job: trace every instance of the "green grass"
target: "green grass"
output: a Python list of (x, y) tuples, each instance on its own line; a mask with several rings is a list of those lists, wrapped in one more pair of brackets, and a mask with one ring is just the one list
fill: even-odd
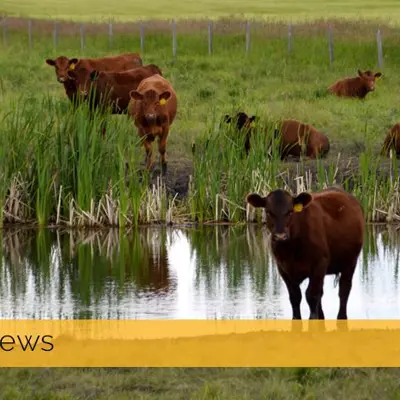
[(153, 4), (142, 0), (132, 0), (121, 3), (116, 7), (111, 3), (104, 0), (98, 1), (89, 0), (84, 2), (73, 0), (67, 2), (59, 0), (23, 0), (16, 2), (12, 0), (3, 0), (1, 10), (9, 15), (38, 18), (51, 18), (81, 20), (107, 20), (111, 18), (121, 21), (131, 21), (139, 19), (188, 18), (220, 17), (235, 16), (243, 17), (272, 18), (287, 20), (296, 20), (328, 18), (349, 18), (384, 19), (391, 20), (396, 23), (400, 16), (400, 7), (397, 0), (382, 0), (378, 2), (370, 0), (353, 0), (349, 1), (337, 0), (309, 0), (300, 2), (296, 0), (277, 1), (271, 0), (249, 0), (245, 2), (237, 0), (225, 0), (215, 1), (205, 0), (201, 1), (187, 0), (183, 2), (178, 0), (171, 1), (159, 0)]
[[(377, 69), (376, 28), (364, 23), (342, 23), (335, 33), (335, 63), (330, 67), (325, 30), (321, 26), (305, 25), (294, 28), (293, 54), (288, 55), (286, 31), (279, 31), (279, 25), (269, 25), (269, 30), (259, 28), (252, 33), (251, 52), (246, 55), (244, 33), (214, 34), (214, 54), (207, 55), (207, 32), (193, 31), (178, 35), (178, 57), (172, 60), (170, 34), (146, 32), (143, 63), (156, 63), (175, 87), (179, 102), (177, 119), (172, 125), (167, 148), (169, 171), (166, 183), (141, 173), (144, 150), (140, 147), (136, 130), (126, 116), (108, 116), (108, 133), (104, 139), (97, 134), (100, 118), (96, 119), (95, 127), (89, 125), (85, 108), (72, 113), (62, 86), (56, 82), (54, 70), (45, 64), (44, 59), (61, 54), (72, 56), (97, 56), (140, 49), (138, 34), (117, 34), (110, 49), (107, 35), (93, 34), (86, 36), (86, 50), (81, 54), (78, 37), (62, 35), (55, 52), (52, 35), (36, 32), (34, 36), (34, 48), (29, 52), (26, 32), (9, 30), (8, 46), (2, 48), (0, 59), (1, 77), (0, 119), (1, 123), (0, 150), (1, 183), (0, 204), (5, 222), (33, 221), (43, 224), (63, 222), (75, 225), (119, 225), (159, 221), (194, 221), (227, 220), (236, 222), (254, 218), (246, 213), (245, 195), (252, 190), (264, 191), (277, 187), (287, 187), (294, 191), (322, 189), (326, 184), (341, 183), (361, 199), (369, 221), (382, 221), (400, 212), (397, 190), (398, 170), (396, 161), (378, 155), (388, 129), (399, 119), (398, 109), (400, 80), (397, 70), (400, 54), (397, 42), (397, 30), (387, 31), (383, 28), (385, 62), (382, 79), (378, 82), (376, 92), (368, 95), (365, 101), (342, 99), (324, 94), (325, 88), (340, 77), (355, 74), (357, 69)], [(331, 152), (326, 160), (281, 163), (275, 156), (271, 162), (266, 159), (266, 145), (262, 135), (255, 135), (252, 154), (246, 159), (242, 155), (242, 145), (220, 121), (222, 116), (239, 109), (276, 121), (283, 118), (291, 118), (310, 123), (328, 135), (331, 142)], [(205, 151), (201, 143), (206, 136), (212, 139), (212, 145)], [(198, 149), (194, 158), (191, 153), (192, 139)], [(189, 192), (182, 188), (190, 179)], [(184, 197), (174, 200), (176, 190)], [(158, 161), (157, 144), (153, 151)], [(167, 198), (165, 188), (171, 189)]]
[(182, 399), (187, 400), (230, 399), (240, 400), (277, 399), (342, 399), (367, 399), (398, 400), (400, 391), (399, 382), (400, 373), (399, 369), (371, 368), (366, 369), (304, 368), (273, 369), (249, 368), (219, 368), (167, 369), (163, 368), (151, 369), (142, 368), (100, 369), (81, 368), (61, 369), (25, 369), (16, 368), (0, 370), (1, 399), (32, 399), (51, 400), (90, 399), (95, 398), (99, 400), (114, 399), (120, 400), (131, 399)]

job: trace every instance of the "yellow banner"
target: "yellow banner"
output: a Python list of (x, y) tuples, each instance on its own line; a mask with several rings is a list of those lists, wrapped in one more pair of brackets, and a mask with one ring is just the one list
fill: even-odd
[(375, 321), (355, 320), (347, 321), (233, 320), (100, 320), (0, 320), (0, 367), (292, 367), (296, 366), (313, 367), (400, 367), (400, 321)]

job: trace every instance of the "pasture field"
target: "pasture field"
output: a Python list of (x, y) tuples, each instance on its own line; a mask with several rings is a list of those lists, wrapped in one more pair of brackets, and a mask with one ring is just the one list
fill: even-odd
[(397, 24), (400, 14), (400, 6), (396, 0), (382, 0), (378, 2), (369, 0), (353, 0), (349, 1), (337, 0), (309, 0), (300, 2), (293, 0), (278, 1), (274, 0), (247, 0), (246, 2), (235, 0), (212, 1), (208, 0), (199, 1), (189, 0), (182, 2), (178, 0), (169, 1), (165, 0), (160, 0), (150, 3), (143, 0), (134, 0), (125, 1), (117, 7), (112, 3), (104, 0), (99, 1), (89, 0), (84, 2), (76, 0), (67, 1), (57, 0), (23, 0), (16, 2), (12, 0), (3, 0), (0, 12), (13, 16), (40, 18), (56, 18), (66, 20), (98, 21), (112, 19), (120, 21), (130, 21), (139, 19), (202, 18), (209, 16), (214, 18), (231, 16), (264, 18), (286, 20), (297, 20), (327, 18), (379, 18)]
[(100, 400), (151, 399), (191, 399), (195, 400), (228, 399), (246, 400), (271, 399), (316, 399), (320, 398), (335, 399), (399, 399), (399, 368), (368, 368), (364, 369), (336, 368), (288, 368), (282, 369), (232, 368), (217, 368), (213, 369), (201, 368), (154, 368), (150, 369), (140, 368), (136, 369), (122, 368), (111, 369), (103, 368), (35, 369), (3, 368), (0, 374), (0, 381), (2, 385), (1, 399), (44, 399), (49, 400), (96, 399)]
[[(1, 220), (6, 223), (33, 222), (43, 225), (65, 223), (76, 226), (89, 225), (121, 225), (165, 221), (169, 222), (242, 221), (254, 218), (246, 213), (245, 195), (251, 191), (264, 191), (277, 187), (287, 187), (294, 191), (319, 189), (334, 183), (341, 184), (360, 198), (369, 221), (396, 221), (399, 210), (397, 160), (378, 156), (389, 127), (399, 120), (400, 79), (397, 70), (400, 54), (397, 28), (381, 27), (384, 40), (384, 61), (383, 78), (377, 82), (377, 90), (362, 101), (337, 98), (326, 93), (327, 86), (344, 76), (356, 74), (357, 68), (377, 70), (376, 23), (335, 21), (335, 59), (333, 67), (329, 62), (326, 25), (319, 23), (294, 26), (293, 54), (288, 54), (287, 27), (281, 24), (269, 24), (252, 29), (250, 54), (245, 54), (245, 35), (237, 23), (215, 28), (212, 56), (207, 54), (207, 30), (190, 29), (190, 23), (178, 28), (176, 60), (172, 58), (171, 33), (158, 26), (146, 30), (143, 63), (156, 63), (175, 87), (178, 98), (178, 116), (171, 128), (167, 149), (169, 164), (166, 180), (159, 179), (159, 167), (150, 177), (143, 171), (144, 151), (139, 144), (136, 130), (126, 116), (109, 116), (109, 128), (105, 139), (98, 134), (99, 119), (93, 128), (89, 125), (85, 108), (73, 114), (63, 88), (56, 80), (54, 70), (43, 60), (62, 54), (69, 56), (100, 56), (140, 50), (139, 31), (115, 34), (112, 49), (103, 30), (96, 32), (94, 26), (86, 37), (86, 49), (82, 54), (78, 34), (61, 35), (55, 52), (52, 35), (39, 22), (34, 24), (33, 49), (29, 50), (26, 30), (14, 28), (8, 31), (7, 46), (1, 47), (0, 64), (1, 69), (0, 208), (3, 213)], [(232, 132), (221, 122), (222, 116), (240, 109), (274, 121), (291, 118), (310, 123), (330, 137), (331, 149), (327, 159), (280, 162), (276, 154), (270, 162), (267, 158), (264, 135), (255, 135), (249, 158), (242, 157), (240, 139), (232, 141)], [(213, 144), (205, 150), (201, 142), (207, 135)], [(156, 142), (153, 147), (156, 162), (159, 156)], [(192, 140), (196, 143), (196, 155), (191, 154)]]

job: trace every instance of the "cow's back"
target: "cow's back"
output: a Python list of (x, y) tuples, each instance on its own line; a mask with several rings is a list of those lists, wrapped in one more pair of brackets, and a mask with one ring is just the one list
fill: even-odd
[(142, 66), (142, 61), (140, 57), (137, 53), (128, 53), (116, 56), (111, 56), (99, 58), (92, 58), (82, 59), (78, 61), (78, 67), (82, 66), (86, 68), (91, 70), (106, 71), (122, 71), (137, 67)]
[(330, 247), (331, 256), (338, 258), (349, 255), (352, 253), (358, 253), (362, 246), (365, 227), (365, 222), (362, 207), (357, 198), (350, 194), (339, 188), (330, 188), (318, 193), (313, 194), (313, 200), (319, 207), (322, 212), (323, 224), (326, 237)]

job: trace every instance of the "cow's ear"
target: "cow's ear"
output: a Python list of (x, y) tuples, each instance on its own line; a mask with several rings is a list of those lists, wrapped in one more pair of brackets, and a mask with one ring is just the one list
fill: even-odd
[(165, 104), (170, 97), (171, 97), (171, 93), (168, 91), (166, 91), (164, 92), (159, 95), (159, 99), (160, 105), (165, 105)]
[(98, 77), (99, 76), (99, 72), (95, 70), (93, 70), (90, 75), (90, 79), (91, 81), (95, 81)]
[(50, 59), (46, 59), (46, 63), (51, 66), (55, 66), (56, 64), (55, 60)]
[(69, 67), (70, 70), (74, 70), (77, 63), (78, 63), (78, 59), (77, 58), (74, 58), (70, 59), (68, 63)]
[(363, 77), (364, 74), (363, 73), (359, 68), (357, 71), (357, 72), (360, 77)]
[(263, 197), (256, 193), (251, 193), (247, 195), (246, 200), (246, 201), (254, 207), (259, 208), (264, 208), (266, 205), (266, 197)]
[(303, 208), (307, 207), (310, 203), (312, 200), (312, 195), (306, 192), (303, 192), (293, 198), (293, 210), (296, 212), (301, 212)]
[(378, 73), (375, 73), (374, 77), (375, 75), (375, 79), (377, 79), (381, 78), (382, 74), (381, 72), (376, 72)]
[(143, 99), (143, 95), (137, 91), (135, 90), (133, 90), (129, 92), (130, 97), (135, 100), (141, 100)]
[(232, 119), (230, 115), (226, 114), (224, 117), (224, 120), (226, 123), (230, 123)]

